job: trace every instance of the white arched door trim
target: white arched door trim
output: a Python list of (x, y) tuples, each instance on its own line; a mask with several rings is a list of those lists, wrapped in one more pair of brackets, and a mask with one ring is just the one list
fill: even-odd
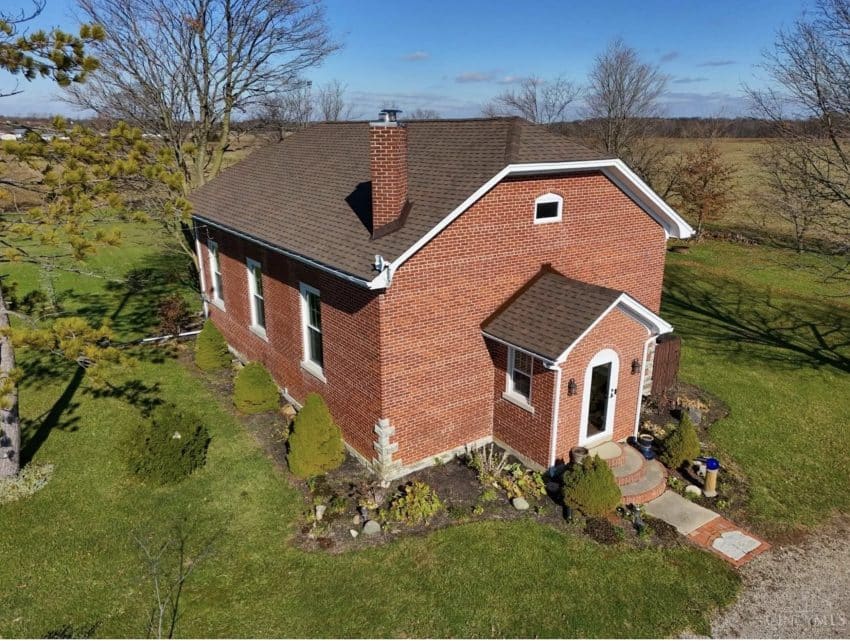
[[(593, 445), (610, 439), (613, 435), (619, 372), (619, 356), (613, 349), (605, 348), (597, 353), (588, 363), (585, 373), (582, 395), (582, 405), (580, 429), (580, 445), (584, 446)], [(587, 431), (592, 375), (594, 367), (611, 363), (609, 382), (606, 399), (608, 404), (606, 412), (605, 428), (603, 432), (588, 437)]]

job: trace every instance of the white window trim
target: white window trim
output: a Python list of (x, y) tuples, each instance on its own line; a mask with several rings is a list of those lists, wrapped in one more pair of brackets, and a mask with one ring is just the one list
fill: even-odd
[[(246, 258), (246, 271), (248, 282), (249, 303), (250, 313), (250, 330), (262, 338), (267, 340), (267, 334), (266, 329), (258, 324), (257, 319), (257, 310), (255, 306), (256, 287), (254, 279), (253, 268), (259, 268), (260, 274), (260, 278), (262, 278), (262, 264), (254, 259)], [(265, 309), (265, 291), (262, 297)], [(265, 317), (263, 321), (268, 321)]]
[(516, 369), (515, 362), (517, 351), (514, 347), (508, 347), (506, 375), (506, 386), (502, 398), (533, 414), (535, 409), (531, 403), (533, 388), (534, 356), (525, 352), (522, 352), (530, 357), (530, 372), (520, 372), (529, 376), (529, 392), (527, 398), (519, 392), (515, 391), (513, 381), (513, 374)]
[[(615, 413), (617, 404), (617, 392), (619, 384), (619, 369), (620, 361), (618, 353), (614, 349), (606, 348), (595, 354), (586, 367), (582, 395), (579, 446), (594, 445), (613, 438)], [(608, 403), (605, 428), (603, 432), (588, 438), (586, 432), (589, 412), (590, 392), (593, 369), (597, 366), (606, 364), (611, 363), (609, 383), (609, 388), (607, 392)]]
[(209, 258), (208, 262), (209, 264), (211, 284), (212, 294), (212, 298), (211, 302), (224, 311), (224, 302), (221, 291), (217, 285), (216, 274), (218, 272), (223, 282), (223, 276), (221, 270), (220, 259), (218, 256), (219, 244), (210, 238), (207, 243)]
[[(301, 301), (301, 318), (302, 344), (303, 356), (300, 364), (303, 369), (323, 382), (326, 382), (323, 367), (311, 359), (309, 339), (310, 319), (309, 301), (308, 296), (310, 294), (318, 296), (321, 304), (321, 294), (319, 290), (303, 282), (299, 285)], [(322, 340), (324, 345), (324, 334), (322, 328), (319, 328), (319, 332), (322, 336)]]
[[(557, 194), (550, 192), (537, 197), (534, 204), (534, 224), (544, 224), (561, 222), (563, 218), (563, 197)], [(537, 208), (539, 204), (544, 204), (547, 203), (557, 203), (557, 217), (537, 219)]]

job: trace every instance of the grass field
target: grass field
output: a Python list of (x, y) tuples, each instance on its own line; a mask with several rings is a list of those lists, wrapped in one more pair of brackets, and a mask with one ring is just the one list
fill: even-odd
[(824, 280), (824, 259), (812, 253), (798, 256), (791, 251), (707, 241), (694, 246), (689, 254), (669, 254), (662, 313), (683, 337), (682, 377), (717, 395), (731, 407), (731, 415), (711, 429), (712, 440), (741, 467), (751, 483), (750, 517), (767, 534), (783, 533), (800, 526), (814, 526), (836, 511), (850, 512), (850, 430), (850, 319), (850, 303), (846, 297), (848, 282)]
[[(337, 555), (300, 552), (288, 543), (301, 504), (298, 496), (229, 410), (226, 399), (216, 398), (197, 377), (165, 351), (152, 349), (139, 352), (140, 363), (111, 380), (107, 392), (91, 386), (79, 369), (51, 358), (22, 353), (25, 375), (21, 398), (25, 431), (24, 458), (57, 465), (51, 484), (27, 500), (0, 506), (0, 546), (5, 560), (0, 566), (3, 601), (0, 636), (42, 636), (50, 632), (92, 632), (97, 636), (144, 636), (151, 593), (132, 535), (160, 532), (184, 517), (195, 524), (197, 541), (218, 532), (214, 555), (201, 565), (184, 594), (185, 615), (176, 628), (178, 636), (320, 637), (379, 636), (592, 636), (669, 636), (687, 628), (706, 633), (706, 613), (734, 598), (739, 580), (723, 562), (691, 547), (640, 550), (600, 546), (583, 537), (527, 521), (470, 524), (360, 552)], [(159, 489), (143, 485), (127, 477), (123, 456), (123, 440), (142, 420), (140, 411), (154, 397), (177, 403), (203, 416), (213, 435), (207, 467), (179, 485)], [(68, 309), (94, 317), (112, 316), (124, 338), (153, 332), (150, 304), (180, 281), (161, 274), (162, 256), (152, 247), (150, 230), (139, 230), (125, 248), (105, 252), (98, 259), (117, 274), (142, 265), (158, 266), (145, 289), (105, 288), (103, 280), (78, 277), (57, 279), (57, 288)], [(38, 282), (36, 274), (15, 269), (23, 288)]]

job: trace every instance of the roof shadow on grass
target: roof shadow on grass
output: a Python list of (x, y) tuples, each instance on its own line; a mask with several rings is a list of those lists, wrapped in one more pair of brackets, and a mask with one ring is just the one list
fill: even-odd
[(714, 351), (787, 368), (810, 367), (830, 367), (843, 372), (850, 372), (850, 316), (843, 309), (808, 298), (790, 295), (774, 297), (769, 288), (747, 287), (737, 280), (699, 275), (692, 270), (676, 265), (668, 265), (663, 300), (664, 311), (673, 317), (678, 328), (695, 340), (707, 341)]

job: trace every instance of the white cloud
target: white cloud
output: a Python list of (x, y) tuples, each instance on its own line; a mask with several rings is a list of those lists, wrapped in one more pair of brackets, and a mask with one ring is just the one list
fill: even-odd
[(415, 51), (403, 56), (403, 59), (407, 61), (421, 61), (430, 58), (430, 54), (428, 52), (419, 50), (421, 51)]
[(488, 82), (493, 80), (494, 74), (491, 72), (480, 72), (473, 71), (462, 73), (455, 77), (455, 82), (462, 83), (467, 83)]

